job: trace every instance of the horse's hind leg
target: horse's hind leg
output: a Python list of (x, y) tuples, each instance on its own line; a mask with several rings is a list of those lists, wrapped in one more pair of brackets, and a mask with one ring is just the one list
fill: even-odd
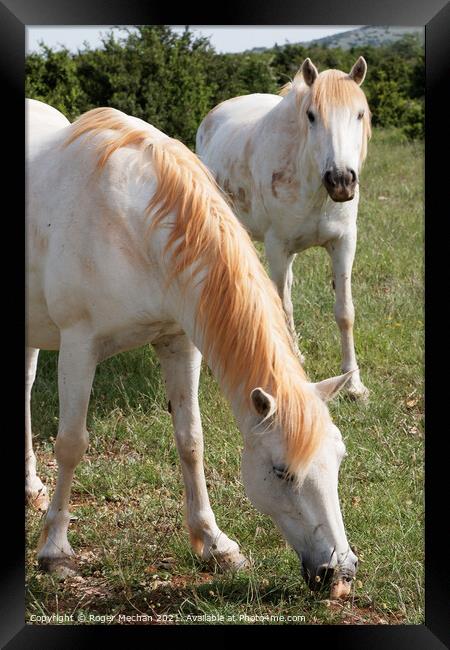
[(288, 327), (292, 340), (294, 353), (299, 357), (301, 363), (304, 364), (304, 358), (298, 346), (298, 338), (295, 327), (291, 294), (293, 281), (293, 273), (292, 268), (295, 257), (295, 254), (288, 254), (285, 250), (284, 244), (274, 237), (269, 233), (265, 239), (265, 251), (271, 278), (281, 299)]
[(55, 443), (55, 452), (58, 465), (58, 476), (55, 491), (46, 516), (44, 527), (39, 544), (38, 560), (42, 569), (65, 575), (73, 572), (73, 565), (70, 561), (73, 552), (67, 538), (67, 532), (70, 518), (69, 511), (69, 501), (74, 470), (88, 447), (88, 435), (86, 429), (86, 418), (91, 388), (97, 360), (93, 345), (72, 331), (63, 331), (61, 335), (61, 343), (58, 364), (58, 382), (60, 409), (58, 434)]
[(25, 358), (26, 364), (25, 373), (25, 491), (26, 501), (37, 509), (43, 511), (47, 510), (48, 504), (48, 498), (47, 489), (36, 474), (36, 458), (33, 450), (31, 420), (31, 393), (36, 374), (37, 365), (39, 350), (31, 347), (26, 347), (25, 354)]
[(198, 401), (198, 387), (201, 362), (201, 354), (185, 335), (173, 337), (155, 345), (166, 383), (166, 391), (173, 423), (177, 448), (180, 458), (185, 487), (186, 522), (188, 527), (193, 548), (204, 560), (214, 560), (223, 568), (240, 568), (245, 566), (247, 561), (240, 551), (237, 543), (229, 539), (218, 527), (209, 501), (203, 467), (203, 436)]

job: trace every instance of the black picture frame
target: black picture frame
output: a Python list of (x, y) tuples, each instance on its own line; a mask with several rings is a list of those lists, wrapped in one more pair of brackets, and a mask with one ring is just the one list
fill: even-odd
[[(449, 645), (449, 605), (448, 546), (444, 531), (446, 498), (447, 458), (443, 450), (448, 427), (441, 420), (445, 381), (437, 379), (433, 369), (441, 358), (446, 336), (442, 286), (443, 271), (440, 267), (445, 258), (443, 228), (447, 217), (443, 206), (449, 181), (448, 166), (439, 162), (448, 120), (445, 94), (450, 76), (450, 6), (443, 0), (394, 0), (379, 2), (367, 0), (348, 0), (344, 3), (326, 0), (271, 3), (266, 0), (226, 3), (217, 8), (217, 13), (204, 5), (178, 7), (171, 12), (168, 7), (141, 0), (3, 0), (0, 4), (0, 60), (3, 120), (1, 156), (8, 162), (3, 171), (3, 280), (10, 294), (3, 305), (6, 328), (4, 352), (11, 350), (11, 359), (4, 365), (3, 452), (3, 538), (6, 542), (1, 571), (0, 643), (7, 649), (24, 648), (77, 648), (108, 640), (141, 642), (182, 633), (185, 640), (199, 634), (199, 627), (43, 626), (25, 625), (25, 588), (23, 470), (23, 368), (15, 351), (23, 349), (24, 334), (23, 301), (24, 274), (22, 253), (24, 244), (24, 81), (25, 27), (29, 25), (116, 25), (133, 24), (248, 25), (419, 25), (425, 27), (426, 59), (426, 217), (425, 221), (426, 309), (426, 422), (429, 435), (426, 443), (425, 624), (392, 626), (304, 626), (292, 628), (265, 628), (264, 634), (294, 633), (297, 644), (332, 642), (333, 648), (396, 649), (440, 649)], [(253, 632), (254, 626), (243, 626), (238, 629), (241, 638)], [(220, 641), (238, 630), (224, 627), (220, 631)]]

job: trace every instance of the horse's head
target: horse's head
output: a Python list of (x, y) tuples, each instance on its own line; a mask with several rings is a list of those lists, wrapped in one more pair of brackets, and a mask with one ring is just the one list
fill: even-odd
[[(346, 454), (340, 431), (332, 422), (325, 404), (319, 404), (324, 414), (325, 431), (320, 445), (306, 469), (291, 473), (288, 468), (284, 435), (277, 417), (277, 406), (274, 397), (257, 387), (251, 395), (254, 412), (254, 417), (250, 433), (245, 438), (242, 462), (242, 475), (247, 495), (257, 509), (266, 514), (270, 515), (301, 560), (303, 576), (312, 590), (331, 585), (331, 597), (348, 596), (356, 572), (357, 560), (347, 541), (338, 498), (338, 474), (341, 461)], [(352, 374), (347, 374), (318, 383), (307, 385), (308, 399), (327, 401), (339, 391)]]
[(366, 75), (367, 65), (363, 57), (359, 57), (349, 74), (336, 70), (329, 70), (319, 73), (309, 58), (304, 61), (296, 78), (301, 77), (304, 83), (298, 86), (299, 91), (297, 95), (301, 122), (306, 130), (308, 147), (312, 161), (331, 199), (337, 203), (353, 199), (358, 182), (361, 166), (367, 152), (367, 141), (370, 136), (370, 112), (365, 95), (360, 87)]

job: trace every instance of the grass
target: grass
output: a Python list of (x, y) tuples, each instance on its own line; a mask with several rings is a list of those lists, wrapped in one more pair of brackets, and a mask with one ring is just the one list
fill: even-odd
[[(80, 576), (63, 580), (38, 572), (35, 549), (43, 521), (38, 513), (27, 511), (27, 622), (40, 621), (37, 617), (67, 614), (77, 623), (106, 623), (111, 615), (114, 623), (146, 622), (143, 613), (164, 624), (205, 622), (242, 623), (259, 622), (420, 624), (424, 622), (423, 543), (423, 144), (403, 143), (394, 132), (375, 131), (362, 177), (358, 248), (352, 277), (356, 314), (355, 340), (361, 375), (371, 394), (368, 406), (338, 398), (329, 408), (347, 443), (348, 455), (341, 467), (340, 500), (348, 538), (361, 559), (353, 596), (345, 605), (332, 604), (321, 594), (312, 595), (301, 579), (298, 561), (268, 518), (257, 513), (245, 497), (239, 474), (241, 439), (227, 404), (206, 367), (202, 371), (200, 397), (205, 439), (205, 466), (210, 496), (219, 526), (240, 544), (243, 552), (253, 560), (253, 568), (248, 571), (226, 576), (200, 562), (191, 551), (183, 520), (183, 486), (161, 377), (156, 359), (149, 346), (117, 356), (98, 366), (89, 412), (90, 447), (75, 476), (69, 538), (79, 557)], [(309, 375), (313, 381), (340, 373), (339, 335), (333, 317), (333, 296), (329, 261), (323, 249), (310, 249), (296, 258), (293, 294), (296, 324)], [(53, 445), (57, 430), (56, 354), (42, 351), (33, 396), (33, 423), (40, 476), (52, 491), (56, 474)]]

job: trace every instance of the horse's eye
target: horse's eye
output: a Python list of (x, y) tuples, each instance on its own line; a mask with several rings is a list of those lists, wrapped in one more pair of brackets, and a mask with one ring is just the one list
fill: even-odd
[(307, 116), (310, 123), (313, 123), (315, 121), (315, 117), (312, 111), (308, 110), (307, 112)]
[(286, 467), (282, 466), (273, 466), (273, 470), (275, 475), (280, 479), (285, 480), (291, 482), (293, 481), (293, 476), (287, 471)]
[(358, 115), (358, 120), (361, 120), (363, 118), (364, 114), (364, 110), (363, 110), (359, 112)]

